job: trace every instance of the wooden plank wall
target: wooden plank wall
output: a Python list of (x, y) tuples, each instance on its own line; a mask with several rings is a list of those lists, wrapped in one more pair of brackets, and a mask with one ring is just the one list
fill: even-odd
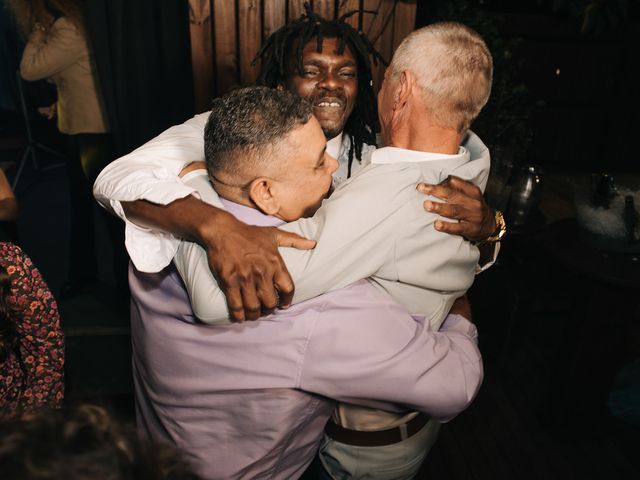
[[(304, 12), (303, 4), (305, 0), (211, 0), (210, 10), (213, 46), (207, 46), (206, 50), (212, 52), (213, 80), (211, 87), (211, 96), (223, 94), (233, 86), (251, 84), (255, 80), (259, 67), (250, 65), (264, 39), (287, 22), (299, 18)], [(376, 48), (386, 60), (390, 60), (393, 50), (414, 27), (416, 12), (416, 0), (310, 0), (314, 10), (326, 18), (337, 18), (346, 12), (362, 9), (378, 12), (377, 15), (369, 13), (352, 15), (348, 20), (356, 29), (361, 28), (374, 43)], [(379, 88), (385, 68), (381, 65), (374, 69), (374, 88)], [(203, 71), (211, 66), (194, 64), (194, 76), (197, 80)], [(205, 111), (208, 106), (201, 101), (201, 105), (195, 105), (198, 111)]]

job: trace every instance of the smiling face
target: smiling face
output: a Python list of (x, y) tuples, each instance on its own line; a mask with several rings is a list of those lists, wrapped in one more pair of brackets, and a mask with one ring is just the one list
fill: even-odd
[(342, 132), (347, 121), (353, 110), (357, 96), (358, 84), (357, 63), (348, 45), (342, 54), (336, 53), (339, 41), (337, 38), (324, 38), (321, 52), (316, 51), (317, 42), (315, 38), (305, 44), (302, 55), (302, 63), (303, 71), (301, 76), (293, 61), (289, 66), (287, 77), (284, 87), (293, 92), (307, 99), (312, 103), (314, 115), (318, 120), (327, 139), (331, 139)]

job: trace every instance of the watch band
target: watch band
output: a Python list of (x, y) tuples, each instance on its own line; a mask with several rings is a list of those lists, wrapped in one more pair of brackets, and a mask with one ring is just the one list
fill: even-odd
[(507, 228), (503, 213), (497, 209), (495, 212), (495, 219), (497, 227), (493, 234), (487, 238), (478, 243), (480, 244), (498, 242), (507, 234)]

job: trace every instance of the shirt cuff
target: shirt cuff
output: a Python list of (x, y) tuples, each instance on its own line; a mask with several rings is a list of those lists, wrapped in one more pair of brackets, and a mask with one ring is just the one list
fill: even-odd
[(477, 342), (478, 333), (476, 326), (463, 316), (458, 314), (448, 314), (439, 331), (441, 332), (458, 332), (468, 336)]
[[(108, 204), (113, 212), (125, 222), (125, 245), (130, 258), (136, 269), (142, 272), (159, 272), (169, 264), (175, 255), (181, 239), (171, 234), (137, 225), (128, 219), (119, 200), (109, 200)], [(127, 201), (133, 201), (143, 199), (161, 205), (166, 205), (174, 201), (192, 194), (200, 199), (199, 191), (180, 183), (172, 183), (170, 189), (164, 188), (159, 188), (154, 192), (132, 194)]]
[(493, 254), (489, 260), (482, 265), (477, 264), (475, 270), (476, 275), (483, 272), (489, 268), (494, 264), (497, 259), (500, 250), (501, 242), (494, 242), (494, 249)]

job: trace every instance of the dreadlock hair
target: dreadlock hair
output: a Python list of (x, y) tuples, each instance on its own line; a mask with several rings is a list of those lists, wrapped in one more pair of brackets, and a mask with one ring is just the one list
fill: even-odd
[(357, 31), (349, 24), (345, 20), (359, 11), (349, 11), (336, 20), (327, 20), (314, 12), (308, 2), (304, 2), (305, 12), (299, 19), (280, 28), (269, 37), (252, 62), (254, 65), (261, 60), (261, 68), (255, 84), (275, 88), (286, 80), (287, 68), (293, 58), (299, 74), (303, 75), (303, 49), (308, 42), (315, 38), (317, 52), (322, 52), (324, 38), (336, 38), (338, 42), (337, 54), (342, 54), (348, 45), (355, 58), (358, 69), (358, 90), (355, 106), (345, 125), (344, 131), (350, 138), (350, 148), (348, 154), (348, 176), (350, 176), (352, 163), (354, 156), (360, 162), (362, 158), (362, 144), (376, 145), (375, 135), (379, 130), (377, 103), (372, 86), (371, 59), (376, 66), (379, 61), (386, 65), (387, 63), (362, 31)]

